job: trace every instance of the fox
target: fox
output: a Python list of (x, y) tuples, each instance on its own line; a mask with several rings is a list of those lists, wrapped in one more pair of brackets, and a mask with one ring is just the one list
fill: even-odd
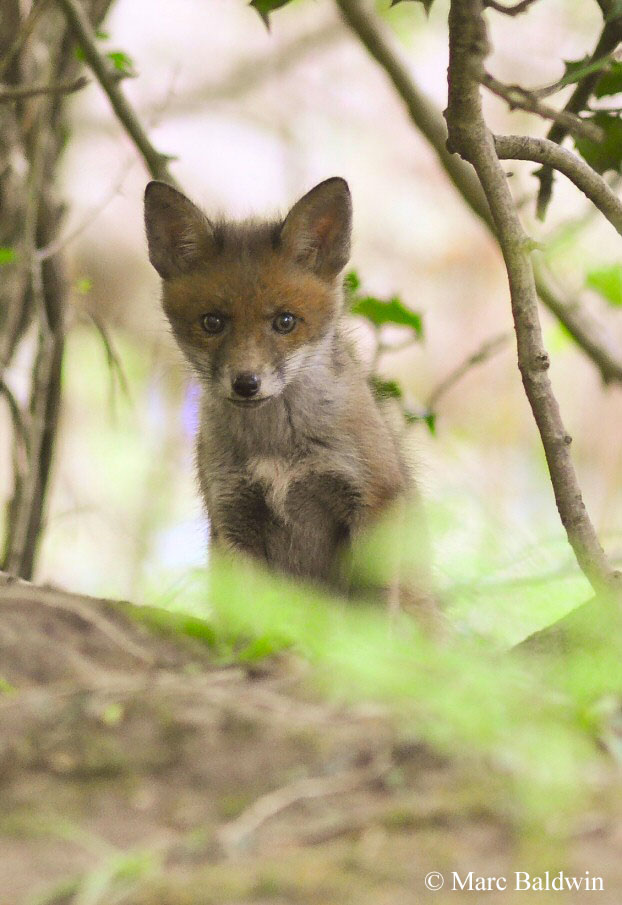
[(412, 483), (397, 434), (383, 413), (344, 330), (344, 294), (342, 273), (351, 255), (352, 203), (347, 181), (334, 176), (316, 185), (295, 203), (284, 218), (234, 221), (209, 217), (177, 189), (162, 181), (151, 181), (145, 189), (144, 210), (149, 260), (161, 278), (163, 309), (179, 347), (195, 373), (202, 394), (196, 447), (196, 469), (214, 548), (250, 557), (277, 572), (343, 592), (348, 579), (343, 566), (353, 541), (407, 493)]

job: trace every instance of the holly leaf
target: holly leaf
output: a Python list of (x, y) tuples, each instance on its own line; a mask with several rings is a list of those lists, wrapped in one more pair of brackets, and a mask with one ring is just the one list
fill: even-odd
[(618, 307), (622, 307), (622, 265), (612, 265), (593, 269), (586, 275), (586, 285), (597, 292), (612, 305)]
[(604, 139), (597, 142), (581, 137), (575, 138), (575, 147), (591, 167), (601, 174), (609, 170), (619, 171), (622, 165), (622, 119), (617, 115), (615, 115), (602, 111), (585, 118), (585, 122), (590, 122), (598, 126), (604, 133)]
[(414, 331), (418, 338), (423, 337), (423, 326), (421, 314), (408, 309), (396, 295), (386, 302), (372, 296), (356, 298), (351, 308), (352, 314), (364, 317), (376, 326), (381, 326), (388, 324), (407, 327)]
[(600, 98), (607, 96), (615, 95), (622, 92), (622, 62), (612, 61), (608, 69), (599, 80), (595, 88), (594, 93), (595, 97)]
[(420, 2), (423, 6), (426, 14), (429, 14), (430, 9), (434, 0), (391, 0), (390, 9), (396, 6), (402, 2)]
[(250, 6), (254, 8), (264, 23), (267, 29), (270, 30), (270, 25), (269, 14), (275, 10), (288, 4), (292, 0), (251, 0)]

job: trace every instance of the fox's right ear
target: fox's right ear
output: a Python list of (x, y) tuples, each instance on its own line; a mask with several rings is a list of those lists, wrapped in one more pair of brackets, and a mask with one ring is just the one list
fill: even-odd
[(333, 177), (317, 185), (296, 203), (286, 217), (281, 228), (281, 241), (285, 250), (302, 266), (329, 280), (334, 279), (346, 265), (350, 255), (352, 206), (349, 188), (345, 180), (339, 177)]
[(144, 202), (145, 223), (150, 261), (162, 278), (166, 279), (193, 270), (208, 253), (213, 242), (213, 232), (208, 219), (194, 204), (181, 193), (166, 183), (152, 180), (146, 187)]

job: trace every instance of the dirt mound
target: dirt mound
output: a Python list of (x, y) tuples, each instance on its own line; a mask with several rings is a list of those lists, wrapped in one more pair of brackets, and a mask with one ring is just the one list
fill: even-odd
[[(0, 589), (0, 904), (199, 905), (285, 903), (350, 903), (377, 905), (456, 902), (470, 894), (449, 890), (427, 893), (422, 880), (431, 869), (443, 872), (449, 882), (452, 870), (510, 876), (513, 856), (511, 825), (490, 807), (493, 779), (439, 758), (375, 706), (348, 710), (312, 696), (304, 667), (293, 658), (273, 660), (260, 669), (219, 668), (209, 647), (161, 623), (155, 632), (147, 610), (5, 580)], [(614, 845), (602, 838), (581, 840), (578, 873), (608, 871), (608, 886), (598, 902), (618, 902)], [(512, 892), (489, 892), (486, 902), (515, 902)], [(582, 892), (574, 899), (561, 894), (556, 901), (584, 901)]]

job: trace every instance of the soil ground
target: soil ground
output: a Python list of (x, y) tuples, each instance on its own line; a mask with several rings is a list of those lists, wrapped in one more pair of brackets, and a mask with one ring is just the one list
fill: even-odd
[[(511, 803), (503, 800), (495, 774), (457, 751), (453, 759), (441, 758), (417, 739), (416, 727), (403, 728), (378, 706), (338, 707), (313, 695), (306, 666), (292, 657), (275, 658), (259, 666), (218, 668), (207, 646), (175, 632), (153, 631), (131, 606), (0, 580), (0, 905), (353, 905), (388, 905), (549, 902), (618, 905), (622, 897), (622, 826), (618, 818), (622, 783), (613, 780), (602, 805), (586, 816), (582, 830), (570, 839), (526, 839), (513, 827)], [(603, 878), (604, 891), (532, 892), (513, 890), (515, 870)], [(452, 890), (454, 870), (460, 876), (507, 877), (507, 891)], [(444, 888), (429, 892), (423, 880), (433, 870), (445, 879)]]

